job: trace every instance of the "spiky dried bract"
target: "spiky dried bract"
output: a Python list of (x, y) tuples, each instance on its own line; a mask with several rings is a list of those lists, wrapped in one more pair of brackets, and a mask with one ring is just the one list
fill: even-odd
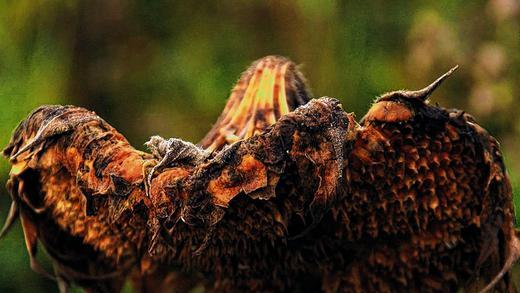
[[(491, 288), (506, 292), (512, 290), (509, 274), (510, 267), (519, 255), (518, 241), (513, 228), (511, 188), (497, 142), (467, 114), (430, 105), (415, 94), (400, 94), (391, 98), (377, 100), (360, 125), (342, 110), (338, 101), (330, 98), (317, 99), (284, 115), (274, 124), (251, 136), (209, 154), (192, 144), (174, 139), (152, 138), (149, 145), (153, 156), (134, 150), (120, 134), (93, 113), (80, 108), (55, 106), (39, 108), (19, 126), (5, 152), (13, 165), (9, 187), (20, 213), (30, 255), (34, 256), (36, 240), (40, 240), (55, 260), (61, 278), (75, 281), (95, 290), (116, 291), (127, 271), (134, 270), (140, 284), (152, 279), (170, 280), (168, 268), (202, 273), (208, 291), (231, 291), (456, 292), (461, 289), (472, 291)], [(155, 290), (176, 284), (159, 282)], [(421, 90), (422, 96), (431, 94), (431, 90)], [(105, 275), (114, 270), (122, 275)]]

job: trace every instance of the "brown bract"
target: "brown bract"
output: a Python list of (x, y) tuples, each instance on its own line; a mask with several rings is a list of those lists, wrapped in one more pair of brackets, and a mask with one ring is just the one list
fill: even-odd
[[(223, 170), (220, 176), (210, 181), (207, 190), (214, 198), (214, 203), (220, 206), (227, 207), (230, 200), (231, 200), (237, 195), (242, 192), (248, 194), (267, 185), (267, 167), (250, 155), (246, 155), (241, 158), (241, 162), (236, 167)], [(233, 177), (234, 173), (240, 174), (239, 178)]]
[(301, 75), (292, 63), (282, 57), (267, 57), (256, 62), (241, 78), (219, 120), (200, 145), (206, 150), (180, 140), (155, 137), (150, 141), (153, 156), (131, 148), (123, 136), (92, 112), (73, 106), (45, 106), (35, 110), (15, 131), (5, 153), (12, 165), (8, 186), (14, 202), (7, 226), (20, 214), (33, 269), (41, 270), (34, 258), (37, 241), (41, 242), (52, 259), (62, 288), (74, 281), (90, 291), (117, 292), (128, 275), (143, 291), (184, 290), (200, 282), (210, 291), (231, 291), (454, 292), (464, 289), (470, 292), (493, 288), (502, 291), (512, 291), (509, 270), (519, 254), (518, 241), (513, 228), (512, 193), (497, 141), (464, 112), (429, 105), (425, 100), (451, 71), (423, 90), (391, 92), (379, 98), (359, 124), (332, 97), (309, 100)]
[(380, 101), (372, 106), (369, 111), (365, 116), (368, 121), (388, 122), (390, 123), (409, 120), (413, 114), (410, 109), (406, 106), (397, 102), (389, 101)]

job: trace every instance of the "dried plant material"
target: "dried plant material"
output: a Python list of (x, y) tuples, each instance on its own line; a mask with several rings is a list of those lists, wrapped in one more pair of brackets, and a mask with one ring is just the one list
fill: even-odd
[[(152, 137), (148, 145), (153, 155), (134, 150), (121, 134), (93, 113), (78, 107), (47, 106), (39, 108), (20, 124), (4, 152), (13, 166), (8, 186), (22, 219), (30, 256), (34, 256), (36, 240), (40, 241), (54, 260), (58, 279), (66, 283), (71, 281), (94, 291), (118, 291), (124, 279), (130, 275), (144, 289), (177, 288), (170, 280), (183, 276), (192, 285), (192, 275), (184, 275), (179, 271), (200, 273), (207, 291), (245, 291), (447, 292), (488, 290), (513, 291), (508, 271), (519, 255), (518, 240), (514, 230), (511, 189), (497, 141), (465, 113), (429, 105), (425, 100), (446, 75), (424, 90), (415, 92), (401, 91), (383, 95), (373, 106), (359, 125), (333, 98), (319, 98), (305, 104), (300, 74), (284, 59), (268, 57), (254, 64), (241, 80), (218, 122), (201, 144), (207, 150), (181, 140)], [(278, 108), (258, 119), (256, 110)], [(281, 106), (280, 93), (284, 93), (288, 107)], [(283, 87), (275, 81), (285, 75)]]
[(213, 127), (200, 143), (203, 148), (209, 151), (218, 151), (224, 146), (260, 133), (273, 124), (283, 115), (308, 102), (310, 98), (303, 75), (297, 70), (296, 65), (286, 58), (277, 56), (267, 56), (253, 63), (246, 72), (245, 71), (233, 89), (223, 112)]

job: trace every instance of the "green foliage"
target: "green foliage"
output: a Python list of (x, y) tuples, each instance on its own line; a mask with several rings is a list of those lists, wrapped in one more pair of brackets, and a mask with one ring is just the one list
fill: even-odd
[[(138, 149), (152, 134), (198, 141), (210, 127), (222, 109), (230, 89), (242, 71), (254, 60), (268, 54), (286, 55), (300, 64), (316, 96), (328, 95), (341, 99), (345, 109), (361, 115), (367, 110), (375, 96), (386, 91), (403, 88), (421, 88), (454, 65), (459, 64), (461, 68), (431, 99), (445, 106), (462, 108), (471, 113), (501, 141), (514, 187), (515, 204), (520, 211), (520, 152), (520, 122), (518, 110), (520, 106), (520, 46), (519, 5), (516, 0), (464, 1), (369, 1), (355, 3), (343, 1), (220, 1), (216, 2), (184, 1), (66, 1), (62, 0), (44, 1), (0, 1), (0, 146), (5, 146), (15, 125), (34, 108), (42, 104), (56, 103), (81, 105), (94, 110), (122, 132)], [(19, 226), (0, 244), (0, 292), (36, 292), (56, 289), (53, 284), (30, 271)], [(8, 205), (7, 191), (3, 187), (0, 191), (0, 212), (5, 216)], [(8, 168), (7, 160), (0, 161), (0, 182), (6, 182)]]

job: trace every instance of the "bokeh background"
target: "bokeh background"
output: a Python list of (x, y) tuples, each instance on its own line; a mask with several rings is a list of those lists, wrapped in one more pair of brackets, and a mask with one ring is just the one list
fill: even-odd
[[(6, 146), (13, 128), (34, 108), (43, 104), (75, 104), (94, 110), (118, 129), (139, 149), (152, 134), (198, 141), (209, 129), (223, 107), (232, 86), (244, 69), (254, 60), (269, 54), (284, 55), (299, 63), (315, 96), (326, 95), (339, 98), (346, 110), (362, 116), (377, 95), (390, 90), (421, 88), (456, 64), (460, 65), (459, 71), (435, 93), (432, 100), (444, 106), (465, 109), (501, 141), (516, 196), (520, 199), (520, 5), (519, 0), (481, 0), (465, 1), (443, 0), (417, 1), (302, 1), (204, 1), (42, 0), (2, 0), (0, 4), (0, 147)], [(55, 292), (57, 286), (30, 270), (20, 227), (15, 227), (8, 237), (0, 242), (0, 292)], [(0, 188), (0, 217), (5, 217), (9, 200), (3, 184)], [(0, 159), (0, 182), (7, 181), (8, 160)]]

